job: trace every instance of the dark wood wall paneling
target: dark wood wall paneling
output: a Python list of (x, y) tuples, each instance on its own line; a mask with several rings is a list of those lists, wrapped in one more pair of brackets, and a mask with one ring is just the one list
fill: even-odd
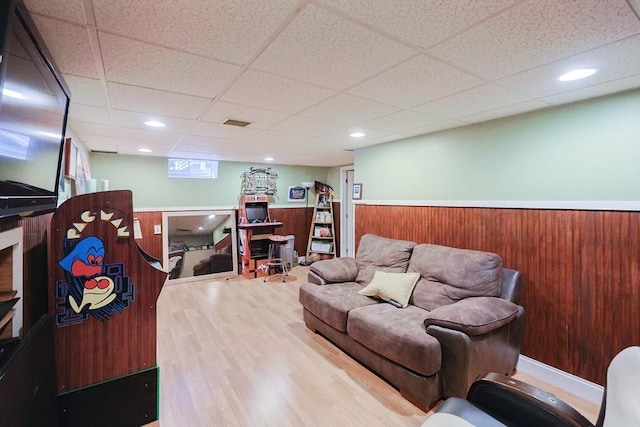
[(6, 221), (0, 224), (0, 231), (6, 231), (18, 227), (23, 227), (23, 247), (24, 251), (23, 266), (24, 271), (23, 282), (23, 335), (27, 333), (40, 317), (48, 311), (48, 277), (47, 268), (48, 264), (47, 247), (47, 237), (52, 213)]
[(134, 218), (137, 218), (139, 222), (142, 234), (142, 239), (136, 239), (136, 241), (142, 250), (157, 259), (162, 263), (163, 261), (162, 234), (154, 234), (154, 225), (163, 225), (162, 220), (162, 212), (133, 212)]
[(523, 287), (522, 304), (528, 312), (522, 354), (603, 386), (609, 361), (623, 348), (640, 343), (640, 212), (513, 209), (356, 205), (356, 242), (367, 232), (391, 238), (495, 252), (503, 258), (503, 265), (523, 272)]
[[(300, 256), (305, 254), (311, 219), (313, 212), (313, 206), (307, 208), (303, 207), (297, 208), (270, 208), (270, 214), (272, 219), (283, 223), (283, 226), (276, 230), (279, 235), (294, 235), (294, 247)], [(162, 224), (162, 212), (134, 212), (134, 217), (138, 218), (141, 228), (143, 238), (136, 240), (142, 249), (151, 255), (161, 260), (163, 255), (162, 250), (162, 235), (154, 235), (154, 224)], [(334, 213), (337, 253), (339, 253), (340, 211), (340, 203), (334, 203)], [(307, 212), (307, 216), (305, 220), (305, 209)]]

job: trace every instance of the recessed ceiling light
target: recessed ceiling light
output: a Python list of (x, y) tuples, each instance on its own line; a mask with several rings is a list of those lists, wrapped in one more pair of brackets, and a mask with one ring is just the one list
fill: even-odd
[(355, 132), (349, 135), (352, 137), (357, 138), (364, 137), (365, 135), (364, 133), (360, 132)]
[(270, 162), (274, 161), (274, 158), (270, 157), (266, 157), (265, 156), (264, 161)]
[(150, 120), (143, 123), (146, 123), (144, 124), (150, 127), (154, 127), (158, 128), (165, 127), (165, 124), (159, 121), (154, 120)]
[(214, 214), (212, 214), (208, 216), (208, 219), (212, 219), (215, 218), (216, 215)]
[(147, 153), (151, 153), (152, 151), (151, 149), (145, 148), (141, 148), (137, 150), (140, 152)]
[(585, 78), (591, 76), (596, 73), (597, 69), (580, 69), (565, 73), (558, 78), (561, 81), (571, 81)]

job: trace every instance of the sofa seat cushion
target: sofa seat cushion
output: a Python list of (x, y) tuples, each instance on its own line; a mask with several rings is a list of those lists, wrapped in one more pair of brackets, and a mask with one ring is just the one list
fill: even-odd
[(371, 298), (358, 294), (358, 291), (363, 288), (360, 284), (353, 282), (344, 282), (346, 283), (323, 285), (318, 285), (310, 283), (304, 283), (300, 286), (299, 293), (299, 301), (303, 306), (307, 310), (326, 323), (339, 331), (343, 332), (347, 332), (347, 316), (350, 310), (359, 307), (376, 304), (379, 302)]
[(366, 234), (361, 238), (355, 258), (357, 263), (358, 271), (355, 281), (363, 285), (370, 283), (376, 271), (381, 271), (399, 273), (405, 273), (407, 270), (415, 242), (386, 238), (370, 234)]
[(414, 249), (407, 272), (417, 272), (421, 274), (421, 279), (416, 286), (412, 296), (412, 304), (430, 311), (438, 307), (454, 303), (465, 298), (474, 297), (499, 297), (501, 290), (502, 268), (502, 260), (497, 254), (488, 252), (455, 248), (430, 244), (419, 244)]
[(438, 340), (426, 333), (424, 322), (428, 316), (427, 311), (411, 305), (403, 309), (399, 309), (388, 303), (381, 303), (376, 305), (354, 308), (349, 312), (347, 330), (350, 337), (382, 356), (404, 367), (422, 375), (428, 376), (438, 373), (441, 367), (441, 348)]

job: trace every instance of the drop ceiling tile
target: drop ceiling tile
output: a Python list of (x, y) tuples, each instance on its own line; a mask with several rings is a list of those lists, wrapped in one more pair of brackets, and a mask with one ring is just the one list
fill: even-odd
[(553, 105), (559, 105), (602, 96), (615, 93), (638, 88), (640, 87), (640, 74), (625, 78), (603, 83), (555, 95), (542, 98), (542, 101), (547, 102)]
[[(173, 142), (169, 142), (153, 140), (140, 140), (136, 138), (129, 139), (121, 137), (117, 138), (117, 149), (118, 153), (125, 154), (147, 155), (160, 156), (165, 156), (175, 144)], [(152, 150), (152, 153), (142, 153), (138, 151), (141, 148), (147, 148)]]
[(416, 54), (416, 51), (334, 14), (309, 4), (262, 54), (257, 58), (252, 67), (290, 78), (337, 90), (343, 90)]
[(415, 110), (443, 117), (454, 119), (481, 113), (486, 111), (521, 103), (531, 100), (531, 98), (493, 84), (489, 84), (474, 88), (463, 92), (423, 104), (414, 108)]
[(111, 119), (108, 108), (85, 105), (81, 105), (77, 104), (72, 101), (69, 108), (69, 122), (73, 123), (77, 121), (84, 122), (108, 125), (111, 125)]
[(301, 143), (310, 139), (310, 137), (302, 135), (289, 133), (280, 132), (269, 130), (265, 130), (249, 138), (249, 141), (259, 143), (264, 146), (265, 149), (275, 146), (281, 147), (286, 146), (297, 149), (301, 148)]
[(376, 76), (348, 90), (348, 93), (407, 109), (484, 83), (482, 80), (424, 55), (421, 55)]
[(363, 123), (363, 126), (395, 132), (401, 132), (405, 133), (413, 129), (420, 127), (445, 121), (446, 119), (417, 111), (404, 110), (399, 112)]
[(259, 71), (255, 70), (247, 70), (230, 88), (221, 98), (224, 101), (294, 114), (333, 95), (334, 91)]
[(279, 122), (290, 116), (288, 113), (284, 113), (243, 105), (220, 101), (216, 101), (213, 105), (204, 115), (202, 118), (203, 121), (216, 123), (222, 123), (228, 119), (234, 119), (251, 122), (249, 127), (259, 129), (267, 129)]
[(76, 121), (72, 121), (74, 122), (69, 122), (67, 127), (74, 131), (82, 139), (84, 139), (90, 135), (98, 136), (113, 137), (113, 126), (110, 125), (91, 123)]
[[(346, 129), (326, 135), (313, 138), (308, 141), (308, 144), (312, 146), (325, 146), (329, 147), (352, 148), (358, 146), (366, 145), (369, 141), (388, 136), (394, 133), (388, 131), (360, 126), (353, 126)], [(357, 138), (351, 137), (350, 134), (357, 131), (365, 133), (365, 137)]]
[[(119, 110), (112, 110), (112, 120), (114, 126), (140, 129), (145, 130), (149, 130), (172, 133), (184, 133), (190, 130), (196, 123), (197, 121), (180, 118), (164, 116), (152, 114)], [(157, 120), (162, 122), (165, 124), (165, 128), (152, 129), (143, 123), (149, 120)]]
[(379, 117), (391, 114), (400, 111), (400, 109), (389, 105), (366, 99), (346, 94), (339, 94), (301, 112), (300, 115), (312, 118), (329, 121), (354, 125)]
[(544, 108), (549, 107), (549, 104), (538, 100), (531, 100), (523, 103), (497, 109), (469, 116), (463, 118), (464, 121), (475, 123), (506, 117), (532, 111)]
[(158, 90), (126, 85), (115, 83), (107, 83), (111, 103), (111, 107), (116, 109), (148, 113), (153, 114), (197, 120), (209, 106), (211, 99)]
[(87, 22), (82, 0), (23, 0), (26, 6), (31, 15), (35, 14), (44, 15), (53, 18), (59, 19), (77, 24), (83, 25)]
[(412, 44), (427, 48), (508, 7), (520, 0), (449, 1), (406, 0), (393, 2), (362, 0), (320, 0), (321, 3), (337, 9), (355, 18), (359, 21), (373, 26)]
[(412, 129), (412, 133), (414, 133), (417, 135), (422, 135), (459, 127), (462, 127), (470, 124), (472, 122), (467, 122), (459, 120), (449, 120), (431, 125), (428, 125)]
[[(501, 85), (537, 98), (544, 97), (591, 86), (610, 81), (620, 79), (640, 73), (640, 36), (634, 36), (618, 42), (577, 55), (500, 80), (496, 83)], [(566, 82), (559, 81), (558, 77), (566, 72), (580, 68), (595, 68), (599, 72), (588, 78)]]
[(190, 134), (208, 137), (237, 139), (238, 140), (248, 138), (261, 132), (262, 130), (249, 127), (242, 127), (205, 122), (198, 122), (190, 132)]
[(102, 50), (105, 73), (108, 81), (204, 97), (213, 98), (219, 94), (233, 79), (240, 72), (240, 67), (195, 55), (174, 50), (106, 33), (100, 32), (99, 37)]
[(239, 64), (244, 64), (255, 55), (293, 10), (299, 0), (239, 1), (235, 0), (193, 1), (121, 0), (92, 0), (98, 28), (105, 31), (207, 57), (214, 58)]
[(71, 97), (74, 103), (78, 104), (102, 107), (108, 107), (106, 90), (102, 80), (72, 75), (66, 74), (68, 75), (62, 75), (71, 92)]
[(271, 130), (309, 136), (319, 136), (343, 129), (348, 126), (343, 123), (339, 123), (300, 116), (292, 116), (279, 123), (271, 128)]
[(147, 130), (122, 127), (114, 127), (113, 132), (113, 137), (125, 140), (137, 141), (141, 143), (146, 143), (168, 145), (173, 145), (180, 141), (184, 134), (176, 132), (168, 132), (163, 130), (153, 129)]
[(587, 0), (575, 1), (538, 0), (523, 2), (501, 14), (429, 50), (428, 53), (453, 65), (488, 79), (500, 78), (548, 63), (640, 33), (640, 22), (631, 10), (625, 0)]
[(100, 76), (97, 70), (91, 45), (88, 33), (85, 28), (56, 20), (37, 15), (32, 16), (37, 28), (46, 42), (47, 47), (51, 54), (55, 63), (62, 73), (69, 74), (97, 79)]
[(97, 137), (95, 138), (92, 137), (88, 138), (83, 138), (83, 142), (86, 144), (87, 148), (93, 152), (97, 151), (106, 152), (110, 152), (117, 153), (117, 148), (115, 140), (111, 138), (101, 137)]

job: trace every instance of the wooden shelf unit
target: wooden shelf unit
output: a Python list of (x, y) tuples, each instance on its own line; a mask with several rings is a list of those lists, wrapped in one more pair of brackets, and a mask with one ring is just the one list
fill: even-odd
[(333, 192), (317, 192), (315, 200), (313, 214), (309, 232), (309, 236), (306, 255), (306, 259), (307, 263), (315, 261), (311, 255), (314, 254), (319, 254), (322, 260), (335, 257), (336, 253), (335, 231), (333, 209)]

